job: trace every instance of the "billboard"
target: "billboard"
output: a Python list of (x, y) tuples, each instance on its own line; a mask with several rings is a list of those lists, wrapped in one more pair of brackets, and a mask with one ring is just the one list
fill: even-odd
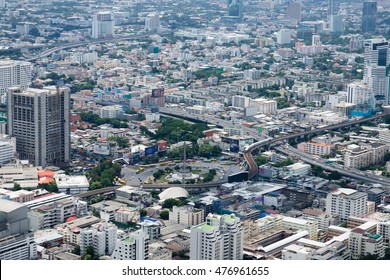
[(145, 150), (145, 156), (151, 155), (155, 153), (156, 152), (156, 148), (153, 146), (151, 147), (147, 147)]
[(152, 97), (160, 97), (164, 96), (164, 88), (160, 88), (158, 89), (153, 89), (152, 92)]

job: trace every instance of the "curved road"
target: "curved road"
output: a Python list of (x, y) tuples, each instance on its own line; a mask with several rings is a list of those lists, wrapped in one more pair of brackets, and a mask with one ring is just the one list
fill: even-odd
[[(269, 145), (276, 144), (279, 142), (283, 143), (286, 140), (311, 134), (322, 132), (328, 130), (333, 130), (362, 123), (380, 118), (388, 114), (378, 114), (370, 117), (352, 121), (348, 121), (338, 124), (336, 124), (324, 127), (291, 134), (284, 136), (272, 139), (273, 138), (262, 140), (253, 144), (246, 148), (244, 152), (244, 157), (248, 165), (249, 169), (249, 178), (255, 177), (258, 173), (258, 167), (253, 157), (252, 152), (257, 149), (265, 145)], [(345, 171), (340, 168), (336, 168), (334, 169), (340, 172), (340, 174), (342, 170), (345, 174)]]

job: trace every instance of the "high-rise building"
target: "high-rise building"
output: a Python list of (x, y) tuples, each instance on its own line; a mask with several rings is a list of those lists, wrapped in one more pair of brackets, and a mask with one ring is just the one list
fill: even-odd
[(390, 46), (388, 41), (383, 38), (377, 38), (375, 39), (366, 40), (364, 46), (365, 46), (364, 69), (364, 75), (363, 82), (368, 85), (370, 89), (372, 94), (375, 98), (377, 104), (389, 104), (389, 78), (387, 74), (386, 67), (390, 65), (390, 61), (389, 57), (390, 53), (389, 48)]
[(377, 233), (381, 235), (383, 239), (384, 244), (387, 246), (389, 246), (390, 244), (390, 219), (388, 220), (380, 221), (377, 225)]
[(149, 257), (149, 238), (147, 234), (142, 230), (131, 233), (126, 237), (118, 241), (115, 249), (112, 254), (112, 259), (117, 260), (147, 260)]
[(371, 255), (375, 255), (379, 258), (383, 258), (385, 255), (385, 249), (382, 236), (379, 234), (374, 234), (366, 232), (360, 228), (354, 228), (350, 233), (349, 239), (348, 246), (351, 251), (352, 258), (357, 259), (362, 256)]
[(241, 18), (243, 14), (243, 0), (227, 0), (227, 15), (230, 17), (236, 17)]
[(16, 151), (20, 159), (26, 159), (36, 166), (61, 166), (70, 160), (70, 96), (68, 88), (47, 87), (42, 89), (31, 89), (23, 90), (20, 88), (11, 88), (8, 93), (8, 134), (16, 138)]
[(160, 18), (159, 14), (151, 14), (150, 16), (149, 14), (145, 20), (145, 31), (154, 32), (158, 33), (159, 32), (161, 28), (160, 23)]
[(31, 84), (31, 79), (32, 64), (28, 62), (8, 60), (0, 60), (0, 104), (6, 104), (6, 94), (10, 87), (19, 87), (23, 89), (27, 89)]
[(291, 30), (287, 29), (281, 29), (281, 30), (277, 32), (277, 43), (280, 45), (286, 44), (290, 44), (291, 42), (291, 38), (292, 34)]
[(367, 1), (363, 2), (363, 9), (362, 22), (362, 26), (361, 28), (363, 33), (371, 33), (376, 31), (377, 8), (377, 2), (375, 1)]
[(190, 256), (191, 260), (241, 260), (243, 257), (243, 236), (244, 238), (243, 226), (239, 218), (234, 215), (225, 215), (221, 216), (219, 215), (209, 214), (206, 219), (206, 222), (198, 225), (191, 228), (191, 235)]
[(301, 13), (302, 7), (301, 3), (295, 2), (290, 2), (287, 7), (286, 18), (294, 19), (299, 22), (300, 22), (302, 18)]
[(337, 5), (336, 0), (328, 0), (328, 14), (329, 16), (336, 15), (337, 13)]
[(5, 8), (6, 6), (6, 1), (4, 0), (0, 0), (0, 8)]
[(103, 223), (95, 224), (89, 229), (84, 229), (80, 231), (80, 249), (81, 255), (85, 255), (87, 251), (88, 246), (92, 247), (94, 254), (98, 256), (102, 256), (106, 255), (109, 256), (113, 253), (116, 246), (117, 240), (117, 228), (115, 225), (105, 222)]
[(92, 29), (92, 38), (96, 39), (109, 38), (113, 38), (114, 36), (114, 26), (115, 28), (114, 18), (113, 14), (110, 12), (99, 12), (93, 16)]
[(326, 212), (335, 215), (339, 215), (341, 221), (346, 221), (349, 216), (367, 216), (367, 193), (359, 192), (355, 190), (343, 188), (340, 188), (336, 191), (332, 192), (327, 195), (326, 202)]
[(330, 18), (330, 31), (333, 33), (342, 33), (343, 31), (343, 20), (341, 15), (331, 15)]
[(184, 224), (188, 226), (198, 225), (199, 224), (204, 222), (204, 210), (202, 209), (198, 209), (191, 206), (185, 206), (181, 207), (173, 206), (172, 211), (170, 211), (169, 216), (169, 220), (175, 223), (180, 224)]
[(33, 234), (29, 230), (29, 222), (27, 216), (27, 207), (20, 203), (3, 199), (0, 203), (0, 260), (16, 260), (37, 259), (37, 246)]

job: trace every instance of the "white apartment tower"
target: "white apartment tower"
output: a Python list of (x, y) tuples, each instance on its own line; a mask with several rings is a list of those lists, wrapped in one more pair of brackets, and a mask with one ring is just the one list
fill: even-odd
[(99, 12), (93, 16), (92, 27), (92, 38), (96, 39), (113, 38), (114, 36), (114, 26), (115, 28), (114, 18), (113, 14), (110, 12)]
[(354, 216), (363, 217), (367, 215), (367, 201), (368, 197), (367, 193), (359, 192), (355, 190), (343, 188), (339, 188), (338, 190), (328, 194), (326, 200), (326, 212), (332, 214), (336, 214), (340, 216), (341, 221), (346, 221), (349, 216)]
[(202, 209), (198, 209), (191, 206), (183, 206), (181, 207), (173, 206), (172, 211), (170, 211), (169, 216), (169, 220), (175, 223), (179, 224), (183, 224), (188, 226), (192, 226), (197, 225), (204, 222), (204, 210)]
[(20, 159), (26, 159), (36, 166), (61, 166), (70, 160), (70, 95), (67, 88), (62, 88), (48, 87), (41, 89), (31, 89), (23, 90), (20, 88), (11, 88), (8, 93), (8, 134), (16, 139), (16, 151)]
[(114, 224), (106, 223), (101, 223), (94, 225), (89, 229), (85, 229), (81, 230), (80, 235), (80, 245), (81, 255), (85, 255), (88, 246), (91, 246), (95, 255), (100, 256), (108, 255), (109, 256), (112, 254), (116, 246), (117, 238), (117, 228)]
[(160, 32), (161, 27), (160, 24), (160, 18), (159, 14), (151, 14), (150, 16), (149, 14), (145, 20), (145, 31), (153, 32), (157, 33)]
[(191, 235), (190, 256), (191, 260), (241, 260), (243, 257), (243, 236), (244, 238), (243, 226), (239, 218), (234, 215), (225, 215), (221, 216), (219, 215), (209, 214), (206, 219), (206, 222), (198, 225), (191, 228)]
[(141, 230), (131, 233), (126, 237), (118, 241), (114, 251), (113, 250), (112, 259), (117, 260), (147, 260), (149, 257), (149, 239), (148, 234), (143, 231), (144, 230)]
[(7, 101), (6, 94), (9, 88), (14, 87), (19, 87), (22, 89), (27, 89), (31, 85), (32, 73), (31, 75), (32, 69), (32, 64), (28, 62), (9, 60), (0, 60), (0, 103), (5, 105)]
[(352, 258), (357, 259), (362, 256), (371, 255), (375, 255), (379, 258), (383, 258), (385, 255), (385, 249), (382, 236), (379, 234), (366, 233), (363, 229), (359, 228), (354, 228), (350, 233), (349, 239), (348, 246), (351, 251)]

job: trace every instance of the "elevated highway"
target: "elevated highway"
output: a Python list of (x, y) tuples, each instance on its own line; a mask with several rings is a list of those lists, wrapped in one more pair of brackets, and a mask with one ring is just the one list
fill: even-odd
[(278, 142), (282, 143), (286, 140), (302, 137), (306, 135), (321, 133), (321, 132), (334, 130), (350, 126), (358, 125), (358, 124), (378, 119), (388, 114), (379, 114), (370, 117), (356, 120), (348, 121), (341, 123), (327, 126), (311, 130), (295, 133), (280, 137), (261, 140), (247, 147), (244, 152), (244, 158), (248, 164), (249, 178), (255, 177), (258, 173), (258, 167), (253, 157), (252, 152), (255, 150), (260, 148), (264, 146), (271, 146), (277, 144)]

